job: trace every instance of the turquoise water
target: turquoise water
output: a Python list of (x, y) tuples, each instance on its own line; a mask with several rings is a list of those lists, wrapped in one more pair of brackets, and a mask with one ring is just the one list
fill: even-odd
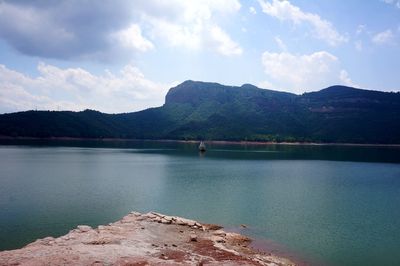
[(317, 264), (334, 265), (400, 265), (400, 148), (391, 147), (287, 146), (267, 146), (208, 145), (208, 150), (203, 156), (198, 153), (195, 144), (188, 144), (153, 142), (41, 142), (27, 141), (21, 145), (0, 145), (0, 250), (20, 247), (39, 237), (63, 235), (78, 224), (98, 225), (115, 221), (134, 209), (143, 213), (151, 210), (188, 217), (206, 222), (223, 224), (228, 227), (236, 227), (241, 224), (247, 224), (246, 234), (269, 240), (302, 257)]

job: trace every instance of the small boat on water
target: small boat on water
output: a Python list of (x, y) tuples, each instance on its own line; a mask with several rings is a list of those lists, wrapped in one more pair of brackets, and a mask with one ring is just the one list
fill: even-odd
[(205, 152), (206, 151), (206, 147), (203, 141), (201, 141), (199, 145), (199, 151), (201, 152)]

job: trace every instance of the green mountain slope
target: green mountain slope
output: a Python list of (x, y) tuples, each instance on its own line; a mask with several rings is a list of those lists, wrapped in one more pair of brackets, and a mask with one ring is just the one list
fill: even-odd
[(259, 141), (302, 141), (368, 143), (400, 143), (400, 94), (357, 89), (343, 86), (334, 86), (315, 92), (299, 95), (283, 92), (261, 89), (249, 84), (240, 87), (226, 86), (214, 83), (186, 81), (168, 91), (165, 104), (161, 107), (148, 109), (139, 112), (110, 115), (90, 110), (79, 112), (31, 111), (0, 115), (0, 135), (18, 137), (69, 137), (94, 138), (174, 139), (252, 140)]

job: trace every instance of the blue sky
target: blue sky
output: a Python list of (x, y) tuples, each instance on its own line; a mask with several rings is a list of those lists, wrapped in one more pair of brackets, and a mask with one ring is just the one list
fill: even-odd
[(298, 94), (321, 89), (334, 84), (339, 84), (384, 91), (400, 91), (400, 0), (297, 1), (263, 0), (192, 0), (104, 0), (14, 1), (0, 0), (0, 113), (37, 109), (42, 110), (82, 110), (88, 108), (110, 113), (129, 112), (162, 105), (168, 89), (188, 79), (217, 82), (229, 85), (253, 84), (260, 87), (291, 92)]

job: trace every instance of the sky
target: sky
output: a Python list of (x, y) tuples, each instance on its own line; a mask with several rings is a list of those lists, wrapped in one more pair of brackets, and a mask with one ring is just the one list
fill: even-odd
[(247, 82), (262, 88), (285, 91), (300, 94), (338, 84), (382, 91), (400, 91), (400, 0), (349, 0), (345, 1), (329, 0), (167, 0), (30, 0), (0, 0), (0, 114), (28, 110), (77, 110), (92, 109), (108, 113), (132, 112), (162, 105), (169, 88), (189, 79), (239, 86)]

